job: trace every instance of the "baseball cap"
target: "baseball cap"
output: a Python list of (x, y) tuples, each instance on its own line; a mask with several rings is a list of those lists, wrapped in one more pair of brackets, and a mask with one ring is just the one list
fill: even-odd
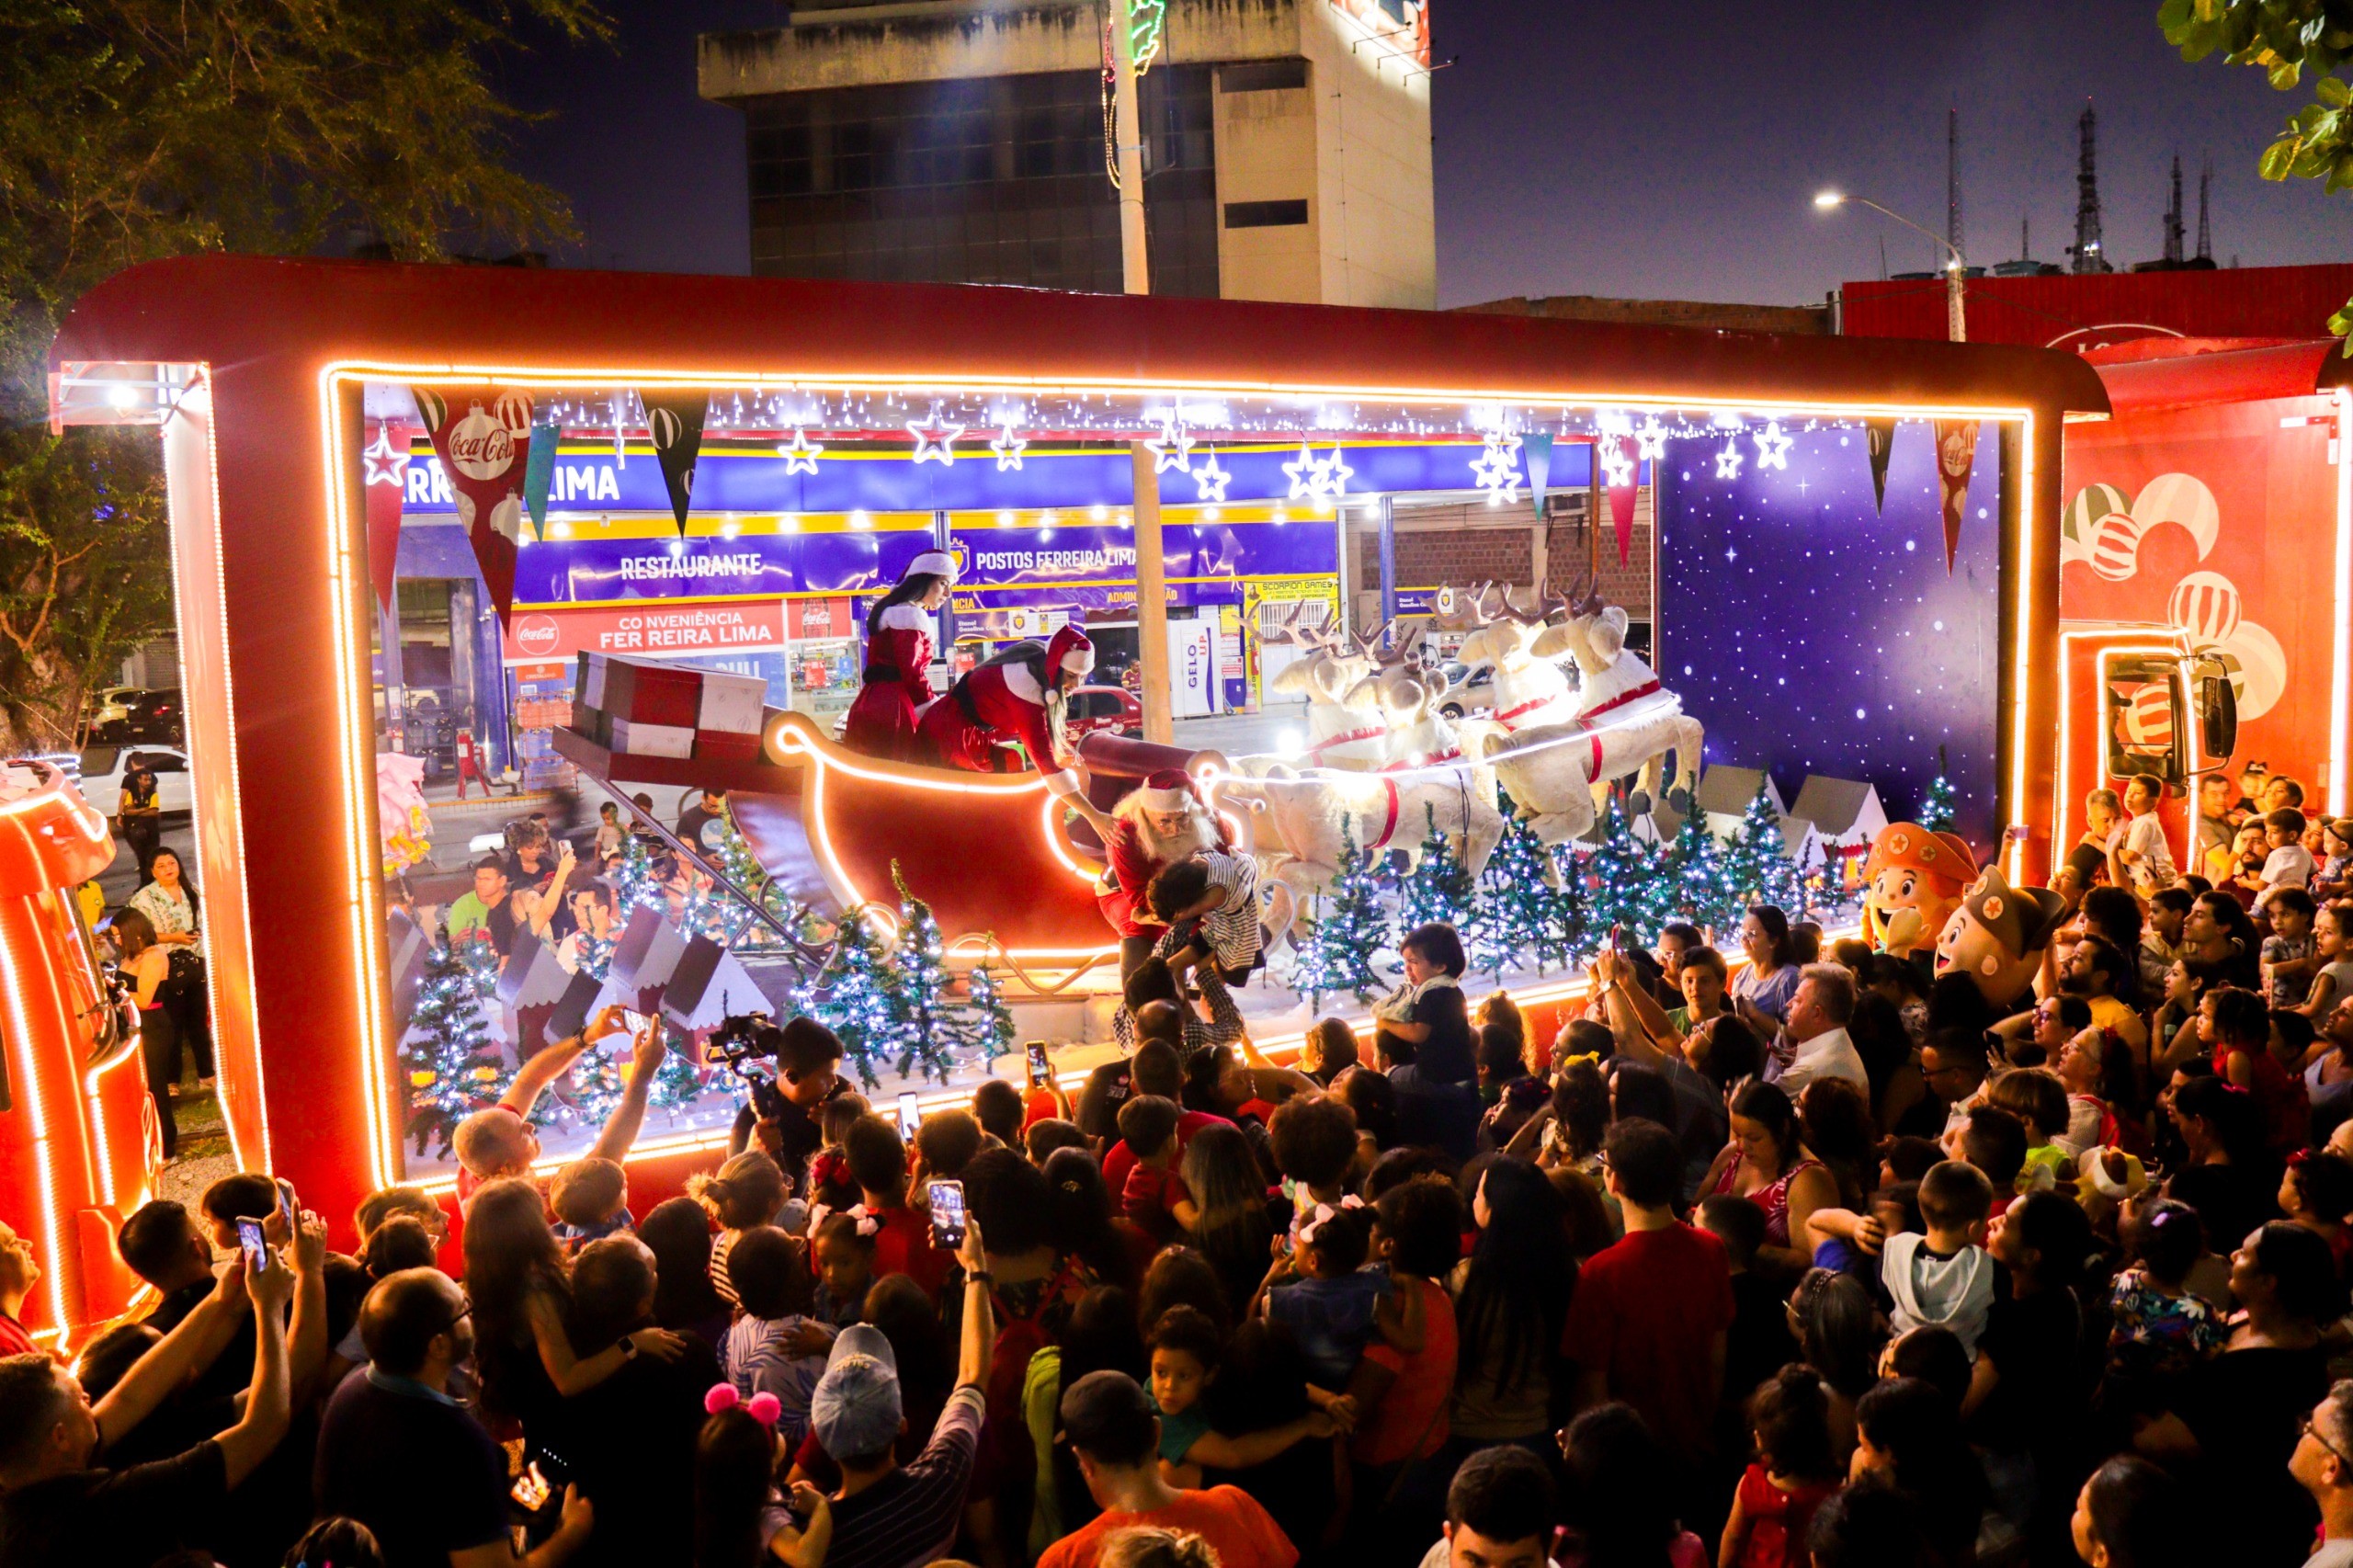
[(1063, 1392), (1059, 1410), (1065, 1434), (1074, 1448), (1102, 1462), (1124, 1466), (1141, 1464), (1154, 1453), (1157, 1446), (1155, 1408), (1141, 1385), (1126, 1373), (1108, 1369), (1086, 1374)]
[(892, 1447), (900, 1433), (904, 1413), (895, 1354), (886, 1335), (870, 1324), (847, 1326), (837, 1336), (828, 1355), (825, 1369), (811, 1396), (811, 1425), (828, 1455), (837, 1460), (878, 1455)]

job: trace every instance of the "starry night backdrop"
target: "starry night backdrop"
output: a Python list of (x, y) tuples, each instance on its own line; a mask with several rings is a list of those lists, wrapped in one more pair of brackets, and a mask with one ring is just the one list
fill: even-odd
[[(1963, 837), (1981, 847), (1994, 842), (1997, 689), (1997, 432), (1982, 428), (1954, 569), (1946, 574), (1931, 426), (1906, 420), (1895, 432), (1882, 517), (1874, 510), (1865, 433), (1859, 426), (1791, 431), (1787, 470), (1758, 469), (1756, 422), (1740, 433), (1673, 440), (1658, 468), (1658, 674), (1705, 727), (1706, 763), (1769, 767), (1785, 801), (1813, 774), (1864, 780), (1876, 786), (1890, 820), (1910, 819), (1925, 796), (1945, 746)], [(1742, 455), (1736, 477), (1718, 477), (1728, 439)]]

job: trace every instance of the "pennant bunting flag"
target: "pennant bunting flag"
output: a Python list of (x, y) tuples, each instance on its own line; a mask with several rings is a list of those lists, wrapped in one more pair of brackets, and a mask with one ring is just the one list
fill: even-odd
[(383, 610), (390, 614), (392, 606), (409, 456), (418, 427), (405, 423), (369, 421), (365, 428), (367, 442), (362, 455), (369, 563), (372, 586)]
[(549, 499), (561, 437), (561, 427), (543, 413), (531, 427), (524, 486), (524, 498), (534, 539), (544, 538)]
[(1975, 421), (1936, 421), (1933, 426), (1938, 458), (1943, 530), (1949, 575), (1953, 568), (1979, 434), (1979, 424)]
[(1877, 512), (1883, 516), (1885, 485), (1896, 421), (1890, 419), (1866, 419), (1864, 423), (1867, 438), (1868, 454)]
[(1621, 567), (1629, 563), (1640, 469), (1635, 439), (1630, 436), (1604, 436), (1597, 445), (1597, 460), (1602, 462), (1607, 486), (1608, 509)]
[(1544, 517), (1549, 479), (1549, 466), (1555, 438), (1549, 433), (1532, 432), (1523, 437), (1522, 447), (1535, 516), (1540, 520)]
[(412, 391), (454, 493), (459, 521), (467, 530), (484, 581), (502, 623), (510, 616), (518, 547), (528, 528), (522, 494), (529, 461), (533, 407), (529, 395), (518, 390), (481, 387), (446, 394), (422, 386)]
[(709, 405), (709, 393), (703, 391), (640, 393), (645, 411), (647, 426), (682, 538), (686, 529), (692, 483)]

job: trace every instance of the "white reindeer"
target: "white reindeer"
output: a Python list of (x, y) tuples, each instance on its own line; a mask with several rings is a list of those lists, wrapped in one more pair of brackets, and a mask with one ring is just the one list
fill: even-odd
[(1279, 894), (1269, 910), (1269, 926), (1280, 931), (1307, 899), (1326, 890), (1338, 872), (1345, 838), (1372, 855), (1401, 849), (1414, 862), (1431, 826), (1455, 839), (1472, 875), (1482, 869), (1502, 835), (1504, 821), (1483, 769), (1468, 767), (1435, 767), (1392, 774), (1353, 774), (1323, 769), (1308, 774), (1277, 763), (1258, 777), (1223, 776), (1211, 783), (1212, 799), (1222, 810), (1253, 817), (1253, 836), (1262, 866), (1262, 886), (1270, 882), (1289, 892), (1290, 911), (1283, 911)]
[(1530, 653), (1539, 660), (1573, 655), (1583, 677), (1573, 719), (1519, 729), (1506, 735), (1490, 731), (1472, 738), (1466, 749), (1494, 767), (1500, 784), (1540, 841), (1550, 844), (1589, 835), (1609, 781), (1639, 770), (1646, 795), (1658, 788), (1664, 756), (1672, 750), (1678, 764), (1672, 788), (1684, 794), (1696, 783), (1703, 733), (1699, 722), (1682, 713), (1679, 697), (1663, 688), (1647, 664), (1623, 648), (1628, 621), (1625, 611), (1588, 594), (1565, 623), (1551, 627), (1537, 638)]
[(1440, 703), (1449, 687), (1443, 671), (1424, 666), (1412, 656), (1423, 632), (1416, 627), (1388, 653), (1374, 652), (1375, 671), (1346, 695), (1348, 708), (1378, 713), (1385, 727), (1381, 771), (1396, 771), (1459, 761), (1463, 754), (1455, 730), (1440, 712)]
[(1352, 643), (1347, 638), (1301, 624), (1302, 605), (1262, 640), (1299, 647), (1307, 653), (1278, 674), (1269, 684), (1271, 693), (1307, 697), (1308, 742), (1304, 757), (1310, 766), (1354, 770), (1377, 769), (1385, 755), (1386, 723), (1370, 703), (1370, 694), (1358, 699), (1356, 691), (1377, 666), (1370, 640)]
[(1571, 685), (1554, 659), (1538, 655), (1534, 651), (1552, 611), (1566, 608), (1565, 601), (1551, 597), (1537, 586), (1533, 613), (1524, 612), (1514, 604), (1509, 585), (1503, 585), (1500, 617), (1489, 617), (1484, 601), (1495, 585), (1481, 584), (1468, 608), (1477, 626), (1463, 642), (1457, 656), (1464, 665), (1488, 664), (1495, 668), (1493, 722), (1507, 732), (1568, 720), (1574, 712)]

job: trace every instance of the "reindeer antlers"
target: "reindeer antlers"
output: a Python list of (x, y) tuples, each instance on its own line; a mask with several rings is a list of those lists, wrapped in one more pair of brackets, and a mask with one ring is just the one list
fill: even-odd
[(1262, 641), (1280, 645), (1294, 645), (1312, 652), (1327, 652), (1338, 644), (1338, 637), (1318, 626), (1302, 625), (1302, 621), (1309, 606), (1308, 601), (1300, 601), (1288, 612), (1278, 612), (1278, 626), (1262, 635)]

